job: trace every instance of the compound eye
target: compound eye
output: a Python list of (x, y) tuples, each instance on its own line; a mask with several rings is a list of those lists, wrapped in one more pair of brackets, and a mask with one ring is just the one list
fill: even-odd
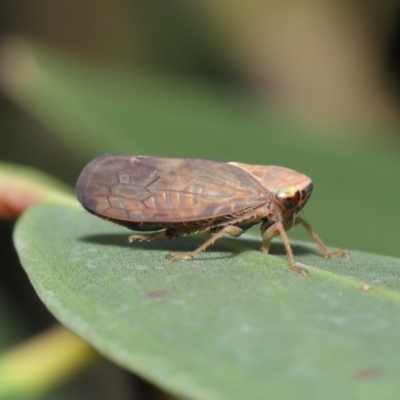
[(287, 210), (290, 210), (295, 208), (300, 204), (301, 200), (301, 192), (296, 188), (298, 187), (287, 187), (282, 189), (281, 189), (276, 193), (275, 197), (278, 202)]

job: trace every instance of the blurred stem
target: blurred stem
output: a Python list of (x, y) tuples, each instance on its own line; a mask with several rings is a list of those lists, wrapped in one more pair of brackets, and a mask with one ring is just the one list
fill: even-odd
[(25, 394), (30, 396), (47, 391), (81, 371), (87, 368), (101, 357), (85, 342), (61, 326), (56, 326), (24, 343), (0, 355), (0, 398)]
[(38, 202), (47, 199), (54, 199), (68, 201), (74, 201), (70, 194), (71, 190), (68, 186), (45, 174), (30, 167), (23, 167), (23, 166), (0, 162), (0, 219), (16, 219), (29, 207)]

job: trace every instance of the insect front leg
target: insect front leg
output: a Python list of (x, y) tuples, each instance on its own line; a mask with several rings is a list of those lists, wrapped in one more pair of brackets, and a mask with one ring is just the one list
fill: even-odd
[(349, 256), (349, 253), (345, 250), (341, 249), (333, 252), (329, 252), (326, 246), (322, 240), (309, 223), (306, 222), (303, 218), (299, 217), (296, 216), (294, 222), (290, 222), (290, 226), (285, 226), (286, 229), (294, 225), (301, 224), (306, 229), (321, 251), (326, 258), (332, 258), (338, 256)]
[(208, 240), (194, 251), (190, 253), (171, 253), (166, 256), (167, 260), (178, 259), (186, 260), (195, 258), (198, 254), (204, 251), (211, 245), (212, 245), (226, 233), (230, 235), (235, 237), (239, 236), (243, 233), (243, 229), (239, 227), (230, 225), (223, 228), (215, 234)]
[(268, 253), (269, 251), (271, 241), (276, 235), (280, 235), (286, 251), (290, 264), (290, 268), (294, 270), (297, 273), (303, 275), (307, 275), (308, 271), (304, 268), (296, 264), (294, 257), (285, 228), (281, 222), (276, 222), (263, 231), (262, 229), (262, 235), (263, 241), (261, 251), (264, 253)]

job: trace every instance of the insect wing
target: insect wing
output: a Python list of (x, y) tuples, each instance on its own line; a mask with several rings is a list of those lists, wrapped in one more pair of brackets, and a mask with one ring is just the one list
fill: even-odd
[(213, 219), (265, 204), (268, 198), (266, 192), (252, 176), (236, 166), (200, 159), (184, 159), (110, 155), (104, 155), (94, 160), (85, 167), (78, 180), (76, 190), (77, 198), (85, 208), (98, 215), (115, 220), (160, 224), (169, 223), (173, 224), (200, 220)]

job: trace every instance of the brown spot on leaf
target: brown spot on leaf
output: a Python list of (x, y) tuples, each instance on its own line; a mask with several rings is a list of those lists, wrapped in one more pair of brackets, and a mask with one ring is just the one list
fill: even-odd
[(363, 380), (361, 381), (372, 380), (377, 379), (383, 376), (383, 370), (379, 368), (375, 367), (371, 367), (369, 368), (363, 368), (356, 370), (354, 375), (357, 380)]
[(153, 290), (155, 291), (150, 291), (145, 293), (144, 296), (145, 298), (150, 299), (161, 299), (165, 297), (167, 295), (167, 291), (165, 290)]

